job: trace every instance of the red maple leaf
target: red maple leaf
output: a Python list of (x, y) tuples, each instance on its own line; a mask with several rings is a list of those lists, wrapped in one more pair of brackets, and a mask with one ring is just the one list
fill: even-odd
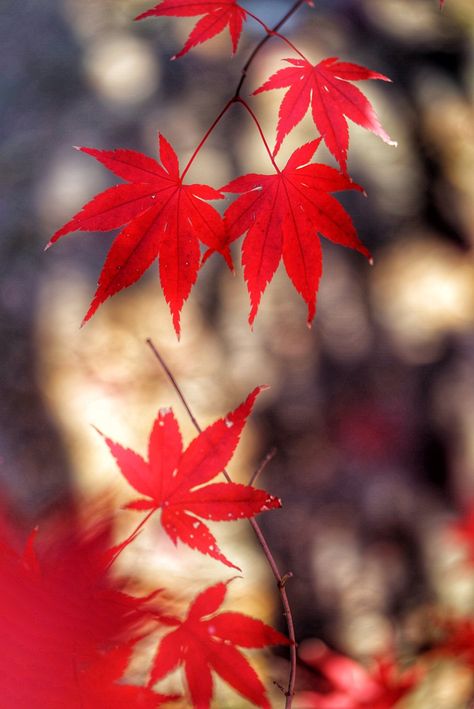
[(270, 645), (289, 644), (288, 639), (261, 621), (237, 612), (224, 612), (216, 614), (226, 595), (227, 584), (219, 583), (206, 589), (195, 598), (190, 607), (186, 618), (182, 621), (175, 618), (160, 618), (168, 625), (178, 627), (162, 639), (153, 663), (149, 686), (153, 685), (183, 663), (190, 695), (194, 706), (198, 709), (209, 709), (213, 692), (212, 671), (216, 672), (221, 678), (247, 699), (263, 709), (271, 709), (264, 686), (256, 673), (246, 659), (235, 647), (260, 648)]
[(278, 71), (253, 93), (289, 87), (280, 106), (274, 155), (278, 152), (285, 137), (304, 117), (310, 105), (314, 122), (325, 143), (344, 171), (346, 170), (349, 135), (346, 117), (377, 135), (390, 145), (396, 145), (382, 127), (371, 104), (359, 90), (349, 82), (358, 80), (375, 79), (390, 81), (386, 76), (355, 64), (338, 61), (338, 58), (328, 58), (314, 65), (303, 59), (285, 59), (291, 66)]
[(474, 563), (474, 503), (472, 500), (465, 511), (463, 516), (450, 524), (448, 528), (448, 532), (455, 540), (463, 545), (466, 551), (467, 562), (472, 566)]
[(204, 1), (182, 0), (164, 0), (159, 4), (134, 19), (139, 20), (152, 16), (192, 17), (203, 15), (190, 34), (182, 50), (172, 58), (175, 59), (182, 56), (195, 46), (205, 42), (224, 31), (228, 27), (232, 42), (233, 54), (237, 51), (239, 41), (244, 23), (247, 18), (247, 12), (233, 0), (210, 0)]
[(391, 709), (414, 688), (421, 677), (419, 667), (400, 672), (392, 657), (380, 658), (374, 661), (373, 667), (369, 670), (350, 658), (333, 652), (320, 641), (310, 641), (302, 645), (300, 655), (304, 661), (323, 675), (328, 685), (327, 691), (301, 692), (295, 699), (295, 709)]
[(242, 261), (251, 301), (250, 324), (254, 321), (262, 294), (273, 276), (282, 257), (287, 272), (296, 289), (308, 305), (308, 324), (313, 319), (315, 312), (316, 296), (322, 269), (322, 254), (317, 232), (338, 244), (355, 249), (370, 258), (369, 252), (359, 240), (350, 217), (340, 204), (329, 192), (361, 188), (344, 175), (333, 168), (320, 164), (308, 164), (322, 139), (317, 139), (298, 148), (289, 159), (284, 169), (272, 175), (251, 174), (237, 178), (222, 188), (224, 192), (242, 193), (240, 197), (229, 206), (225, 214), (228, 243), (233, 241), (247, 231), (242, 250)]
[(223, 555), (209, 529), (198, 517), (218, 521), (227, 521), (251, 517), (265, 510), (281, 507), (281, 500), (251, 486), (228, 482), (206, 484), (223, 470), (232, 456), (247, 418), (262, 387), (255, 389), (243, 404), (225, 418), (220, 419), (200, 433), (183, 453), (182, 441), (177, 421), (170, 409), (160, 409), (149, 438), (148, 461), (129, 449), (125, 448), (105, 437), (106, 442), (123, 475), (132, 486), (147, 498), (127, 504), (128, 508), (139, 510), (162, 510), (161, 524), (174, 543), (179, 539), (190, 547), (210, 556), (233, 568), (238, 568)]
[[(84, 669), (77, 669), (77, 682), (78, 686), (77, 709), (98, 709), (98, 707), (113, 707), (113, 709), (128, 709), (132, 707), (139, 709), (155, 709), (164, 702), (169, 702), (179, 698), (175, 695), (171, 696), (158, 694), (152, 691), (147, 687), (125, 684), (121, 679), (125, 674), (131, 659), (133, 645), (125, 645), (113, 649), (102, 655), (98, 656), (95, 663)], [(66, 705), (68, 709), (73, 709), (77, 704), (70, 703)]]
[(103, 706), (124, 707), (127, 696), (133, 706), (154, 707), (164, 698), (151, 693), (149, 689), (116, 683), (126, 671), (134, 641), (146, 630), (150, 615), (142, 600), (128, 595), (122, 591), (123, 582), (109, 572), (110, 563), (120, 547), (111, 550), (108, 545), (112, 530), (108, 523), (102, 527), (71, 533), (71, 519), (66, 526), (49, 524), (52, 543), (37, 545), (36, 532), (30, 536), (24, 552), (18, 551), (17, 533), (0, 519), (1, 538), (0, 543), (0, 687), (0, 705), (17, 709), (45, 708), (92, 709)]
[(95, 295), (83, 322), (87, 321), (107, 298), (136, 282), (159, 256), (160, 278), (164, 295), (171, 311), (176, 332), (180, 333), (180, 311), (196, 280), (200, 262), (199, 240), (212, 249), (222, 252), (223, 226), (220, 214), (204, 200), (222, 199), (223, 195), (208, 185), (183, 185), (180, 175), (178, 158), (171, 145), (160, 134), (159, 143), (161, 164), (149, 157), (134, 151), (122, 149), (109, 151), (84, 148), (78, 148), (93, 157), (128, 183), (109, 188), (92, 199), (68, 222), (53, 235), (47, 247), (71, 231), (108, 231), (127, 224), (116, 238), (106, 258)]
[(428, 655), (436, 658), (440, 656), (444, 657), (453, 658), (468, 665), (472, 669), (474, 669), (474, 621), (470, 618), (456, 618), (445, 618), (435, 619), (435, 623), (443, 633), (443, 637), (439, 641), (437, 645), (429, 653)]

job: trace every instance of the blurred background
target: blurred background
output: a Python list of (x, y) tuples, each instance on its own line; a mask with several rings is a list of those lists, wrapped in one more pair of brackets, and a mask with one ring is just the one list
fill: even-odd
[[(298, 638), (319, 638), (340, 651), (362, 660), (395, 645), (409, 659), (431, 643), (426, 617), (436, 605), (467, 617), (474, 612), (474, 572), (465, 562), (466, 549), (449, 533), (450, 522), (466, 514), (474, 497), (474, 110), (473, 0), (447, 0), (441, 13), (436, 0), (317, 0), (315, 9), (301, 8), (284, 30), (314, 63), (330, 55), (359, 63), (390, 76), (394, 83), (360, 82), (398, 149), (351, 124), (350, 174), (369, 194), (340, 196), (376, 262), (372, 269), (358, 254), (324, 243), (324, 271), (313, 328), (307, 330), (305, 307), (281, 269), (267, 289), (252, 333), (247, 323), (248, 298), (235, 247), (235, 278), (216, 255), (206, 264), (182, 314), (182, 340), (177, 342), (154, 265), (138, 284), (107, 301), (86, 327), (79, 330), (113, 234), (72, 234), (45, 255), (42, 250), (50, 235), (91, 197), (114, 182), (113, 175), (71, 146), (128, 147), (155, 156), (158, 129), (174, 144), (183, 165), (238, 83), (241, 67), (262, 33), (250, 20), (236, 56), (231, 58), (227, 32), (171, 64), (168, 59), (182, 46), (195, 21), (160, 18), (133, 23), (132, 18), (153, 4), (140, 0), (3, 0), (0, 7), (1, 95), (0, 320), (0, 482), (10, 515), (29, 527), (69, 504), (80, 514), (98, 500), (115, 506), (129, 500), (130, 492), (90, 424), (143, 453), (157, 408), (171, 404), (176, 411), (186, 442), (195, 436), (183, 410), (144, 342), (150, 336), (165, 357), (202, 425), (231, 411), (258, 383), (272, 386), (261, 398), (230, 471), (243, 482), (271, 447), (279, 449), (259, 483), (283, 499), (285, 509), (260, 518), (281, 568), (295, 574), (288, 587)], [(236, 106), (219, 125), (191, 169), (190, 180), (220, 187), (239, 173), (269, 171), (268, 159), (246, 114)], [(156, 527), (140, 540), (129, 560), (152, 586), (164, 578), (181, 598), (191, 598), (206, 582), (226, 576), (223, 567), (181, 547), (178, 554)], [(284, 629), (281, 612), (264, 562), (245, 523), (232, 523), (219, 533), (224, 551), (244, 569), (244, 579), (233, 585), (231, 603)], [(474, 684), (461, 665), (439, 663), (414, 706), (454, 709), (467, 706)], [(273, 38), (254, 63), (244, 88), (244, 98), (279, 67), (288, 50)], [(267, 92), (251, 102), (272, 144), (281, 92)], [(257, 0), (243, 4), (272, 26), (287, 11), (290, 1)], [(281, 164), (297, 145), (316, 136), (314, 126), (306, 118), (283, 144)], [(138, 519), (123, 511), (117, 515), (118, 536)], [(323, 146), (316, 160), (334, 164)], [(283, 658), (273, 673), (286, 673)]]

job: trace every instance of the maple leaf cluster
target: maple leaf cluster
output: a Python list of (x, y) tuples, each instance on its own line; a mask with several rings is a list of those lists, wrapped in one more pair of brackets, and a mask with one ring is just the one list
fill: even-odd
[[(363, 190), (347, 176), (347, 154), (349, 142), (348, 119), (371, 131), (388, 143), (393, 144), (366, 97), (350, 82), (371, 79), (389, 81), (388, 77), (358, 65), (330, 58), (313, 65), (295, 48), (301, 57), (285, 59), (290, 66), (277, 71), (253, 94), (276, 89), (287, 89), (280, 106), (276, 142), (271, 158), (275, 173), (240, 176), (219, 189), (204, 184), (184, 184), (184, 178), (190, 163), (181, 171), (175, 150), (163, 136), (159, 136), (159, 161), (131, 150), (103, 150), (79, 148), (126, 181), (99, 194), (52, 236), (49, 246), (72, 231), (107, 231), (122, 227), (106, 258), (92, 302), (84, 318), (85, 323), (106, 299), (136, 282), (158, 258), (162, 289), (172, 315), (175, 330), (179, 335), (181, 310), (196, 280), (200, 267), (212, 253), (221, 254), (232, 269), (229, 245), (243, 234), (242, 263), (251, 303), (249, 322), (253, 323), (263, 293), (282, 259), (290, 279), (308, 306), (308, 324), (314, 319), (317, 293), (322, 270), (322, 257), (319, 235), (369, 256), (369, 251), (360, 243), (351, 218), (331, 193), (342, 190)], [(155, 16), (201, 17), (177, 57), (228, 28), (236, 52), (244, 23), (250, 17), (264, 24), (235, 1), (192, 2), (188, 0), (165, 0), (141, 14), (137, 19)], [(274, 160), (285, 138), (303, 118), (309, 108), (320, 138), (296, 149), (284, 169), (279, 169)], [(340, 170), (310, 162), (321, 139), (339, 164)], [(225, 209), (224, 217), (208, 202), (224, 199), (224, 193), (241, 195)], [(221, 115), (235, 102), (246, 103), (235, 95)], [(201, 259), (200, 245), (206, 252)]]
[[(192, 602), (183, 620), (163, 613), (157, 592), (142, 598), (127, 594), (124, 581), (110, 571), (119, 555), (135, 539), (143, 523), (122, 543), (110, 547), (111, 523), (79, 534), (57, 527), (52, 546), (37, 550), (37, 533), (33, 532), (22, 552), (9, 526), (0, 522), (0, 607), (9, 611), (0, 617), (0, 695), (5, 706), (26, 709), (121, 707), (156, 707), (177, 697), (154, 692), (154, 685), (182, 664), (193, 707), (208, 709), (213, 695), (213, 672), (239, 693), (263, 709), (271, 708), (262, 682), (239, 648), (255, 648), (290, 643), (286, 637), (261, 621), (235, 611), (216, 612), (224, 602), (229, 582), (220, 582), (202, 591)], [(176, 545), (178, 540), (230, 567), (238, 568), (222, 554), (213, 535), (199, 518), (222, 521), (253, 517), (258, 513), (280, 507), (282, 502), (263, 490), (227, 481), (208, 484), (227, 465), (238, 443), (244, 426), (262, 386), (258, 388), (237, 408), (202, 431), (183, 452), (180, 430), (171, 409), (160, 409), (149, 438), (148, 459), (104, 437), (124, 477), (144, 498), (128, 503), (127, 508), (140, 511), (162, 511), (161, 525)], [(127, 670), (137, 641), (158, 629), (162, 630), (174, 629), (162, 637), (148, 672), (147, 686), (135, 686), (126, 682)], [(30, 651), (40, 645), (41, 654)]]
[[(369, 250), (361, 243), (350, 216), (332, 194), (347, 190), (364, 191), (348, 176), (349, 120), (394, 145), (367, 98), (352, 82), (368, 80), (390, 81), (385, 75), (332, 56), (313, 64), (295, 46), (233, 0), (164, 0), (137, 17), (199, 17), (184, 45), (174, 58), (228, 30), (234, 54), (238, 49), (244, 23), (251, 18), (291, 47), (299, 57), (285, 59), (287, 66), (274, 72), (253, 94), (285, 89), (278, 114), (274, 147), (271, 151), (255, 115), (240, 94), (248, 63), (236, 91), (183, 168), (171, 143), (158, 133), (158, 161), (135, 150), (79, 148), (124, 181), (95, 196), (51, 237), (48, 247), (71, 232), (121, 230), (115, 238), (99, 276), (97, 289), (83, 321), (87, 322), (108, 298), (133, 284), (157, 261), (163, 294), (169, 306), (175, 330), (180, 334), (180, 314), (204, 263), (215, 252), (233, 269), (230, 245), (242, 236), (242, 267), (250, 298), (249, 323), (253, 325), (262, 296), (281, 262), (295, 288), (307, 305), (309, 324), (314, 319), (322, 265), (321, 237), (370, 257)], [(229, 582), (220, 582), (200, 592), (180, 618), (162, 613), (154, 595), (144, 598), (131, 597), (109, 571), (122, 550), (132, 543), (142, 526), (158, 512), (162, 529), (176, 546), (179, 542), (232, 568), (239, 569), (223, 552), (206, 522), (235, 521), (281, 507), (280, 500), (262, 489), (232, 482), (226, 471), (260, 390), (259, 386), (235, 410), (206, 428), (184, 449), (177, 419), (170, 409), (160, 409), (151, 429), (146, 458), (101, 433), (124, 478), (140, 496), (125, 507), (146, 514), (133, 534), (117, 547), (109, 547), (103, 533), (92, 534), (87, 540), (72, 538), (45, 553), (37, 554), (34, 534), (22, 553), (2, 540), (0, 544), (1, 606), (12, 610), (0, 623), (4, 643), (0, 665), (0, 695), (11, 707), (155, 707), (172, 698), (155, 693), (154, 686), (177, 668), (182, 668), (189, 698), (197, 709), (210, 708), (215, 674), (259, 708), (271, 709), (264, 685), (240, 649), (292, 644), (287, 638), (263, 622), (237, 612), (222, 610)], [(390, 709), (413, 688), (419, 676), (412, 672), (399, 673), (392, 659), (379, 660), (370, 671), (320, 645), (302, 659), (325, 677), (330, 689), (299, 695), (300, 706), (328, 709)], [(184, 177), (217, 123), (234, 103), (241, 103), (255, 122), (273, 168), (270, 173), (241, 175), (218, 189), (206, 184), (187, 184)], [(159, 628), (162, 636), (149, 669), (146, 687), (127, 683), (127, 670), (138, 639)], [(275, 160), (285, 139), (310, 110), (317, 137), (295, 149), (283, 168)], [(312, 162), (321, 141), (326, 145), (338, 167)], [(210, 202), (225, 200), (227, 195), (235, 196), (221, 213)], [(471, 634), (463, 629), (461, 640), (453, 636), (450, 641), (456, 647)], [(21, 668), (25, 683), (18, 686), (16, 668)], [(30, 651), (40, 644), (41, 657)], [(214, 481), (223, 472), (227, 481)]]

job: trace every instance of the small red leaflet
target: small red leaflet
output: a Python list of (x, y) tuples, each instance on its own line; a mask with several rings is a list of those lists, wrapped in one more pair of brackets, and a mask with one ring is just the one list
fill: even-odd
[(256, 673), (247, 660), (235, 647), (260, 648), (270, 645), (282, 644), (289, 645), (288, 639), (261, 621), (237, 612), (224, 612), (216, 614), (226, 595), (227, 584), (219, 583), (206, 589), (195, 598), (184, 621), (173, 618), (159, 618), (163, 621), (168, 620), (167, 625), (177, 626), (175, 630), (166, 635), (161, 642), (154, 660), (149, 685), (153, 685), (183, 663), (186, 679), (193, 705), (196, 709), (208, 709), (212, 698), (213, 688), (212, 671), (216, 672), (221, 678), (247, 699), (263, 709), (271, 709), (264, 686)]
[(315, 315), (317, 289), (322, 271), (322, 254), (317, 232), (338, 244), (355, 249), (370, 258), (369, 252), (359, 240), (350, 217), (337, 200), (328, 193), (343, 190), (363, 190), (345, 175), (326, 165), (309, 163), (321, 140), (317, 139), (302, 146), (293, 153), (284, 169), (272, 175), (251, 174), (237, 178), (222, 188), (223, 192), (241, 193), (240, 197), (227, 208), (225, 218), (228, 242), (232, 242), (247, 231), (242, 250), (242, 263), (251, 301), (250, 324), (254, 321), (263, 292), (273, 276), (282, 257), (287, 272), (296, 289), (308, 305), (308, 325)]
[(138, 510), (162, 510), (161, 525), (175, 544), (179, 540), (191, 547), (220, 561), (226, 565), (238, 569), (222, 553), (209, 529), (198, 517), (216, 521), (228, 521), (251, 517), (263, 511), (281, 507), (281, 501), (262, 490), (245, 485), (229, 482), (206, 484), (223, 470), (230, 460), (239, 441), (242, 430), (262, 387), (254, 390), (242, 404), (225, 418), (220, 419), (200, 433), (183, 453), (181, 436), (177, 421), (170, 409), (160, 409), (148, 441), (148, 462), (136, 453), (105, 437), (106, 442), (124, 477), (136, 490), (147, 497), (128, 504), (128, 508)]
[(223, 195), (207, 185), (183, 185), (180, 175), (178, 158), (171, 145), (160, 134), (159, 143), (161, 164), (146, 155), (130, 150), (98, 150), (84, 147), (78, 149), (93, 157), (118, 176), (129, 182), (109, 188), (95, 197), (51, 238), (48, 247), (64, 235), (74, 231), (108, 231), (126, 225), (116, 238), (106, 258), (99, 280), (97, 290), (83, 322), (87, 321), (107, 298), (136, 282), (158, 257), (161, 285), (172, 315), (176, 333), (180, 333), (180, 312), (196, 280), (200, 262), (199, 241), (216, 251), (222, 252), (224, 233), (221, 216), (206, 200), (222, 199)]
[(310, 105), (314, 122), (321, 136), (343, 171), (347, 169), (347, 153), (349, 142), (349, 135), (346, 117), (377, 135), (390, 145), (396, 145), (382, 127), (371, 104), (359, 90), (348, 82), (369, 79), (391, 81), (386, 76), (369, 70), (356, 64), (340, 62), (337, 57), (325, 59), (314, 66), (304, 59), (285, 59), (291, 66), (277, 71), (263, 84), (253, 94), (275, 89), (288, 88), (280, 106), (274, 154), (277, 154), (285, 137), (305, 116)]
[(237, 51), (239, 40), (242, 32), (243, 24), (247, 18), (247, 12), (239, 6), (235, 0), (211, 0), (203, 1), (181, 0), (164, 0), (159, 4), (138, 16), (135, 20), (139, 20), (152, 16), (192, 17), (203, 15), (190, 34), (182, 50), (172, 58), (175, 59), (184, 55), (192, 48), (209, 40), (223, 31), (228, 27), (232, 42), (233, 54)]

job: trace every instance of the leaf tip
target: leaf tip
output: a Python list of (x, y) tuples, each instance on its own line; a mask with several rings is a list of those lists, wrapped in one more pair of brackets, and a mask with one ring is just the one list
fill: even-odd
[(90, 425), (102, 438), (106, 439), (106, 437), (104, 433), (96, 426), (94, 424), (90, 424)]
[(282, 499), (271, 495), (269, 495), (262, 506), (260, 511), (263, 512), (282, 508)]

